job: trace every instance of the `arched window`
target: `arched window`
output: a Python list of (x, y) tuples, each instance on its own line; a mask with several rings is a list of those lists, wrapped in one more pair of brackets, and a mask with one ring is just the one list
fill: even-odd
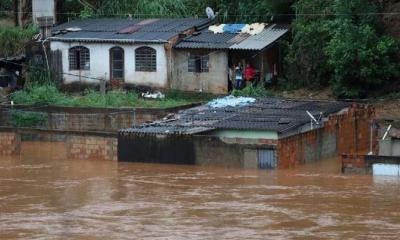
[(124, 79), (124, 49), (123, 49), (120, 47), (114, 47), (110, 49), (110, 65), (111, 79), (114, 80), (119, 80)]
[(77, 46), (69, 49), (69, 69), (72, 70), (89, 70), (90, 68), (90, 52), (88, 48), (81, 46)]
[(135, 55), (136, 71), (141, 72), (155, 72), (157, 71), (156, 54), (156, 50), (150, 47), (140, 47), (135, 50)]

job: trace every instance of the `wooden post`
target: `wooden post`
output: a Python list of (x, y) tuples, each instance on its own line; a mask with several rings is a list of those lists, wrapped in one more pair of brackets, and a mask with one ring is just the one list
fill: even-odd
[(100, 79), (100, 92), (102, 96), (103, 94), (103, 97), (106, 93), (106, 79), (107, 73), (105, 73), (105, 75), (103, 79)]
[(259, 83), (263, 85), (261, 86), (264, 86), (264, 76), (265, 78), (264, 69), (264, 53), (266, 52), (262, 51), (261, 56), (261, 63), (260, 72), (260, 76)]

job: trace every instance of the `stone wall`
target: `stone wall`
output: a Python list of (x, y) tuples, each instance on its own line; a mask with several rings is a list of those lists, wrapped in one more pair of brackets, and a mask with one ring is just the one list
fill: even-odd
[(117, 150), (118, 143), (117, 138), (113, 137), (89, 136), (82, 136), (72, 135), (67, 138), (67, 155), (69, 159), (92, 160), (108, 160), (117, 161), (117, 154), (118, 148)]
[(16, 155), (20, 153), (20, 141), (21, 143), (20, 135), (10, 131), (11, 132), (0, 132), (0, 156), (5, 156)]

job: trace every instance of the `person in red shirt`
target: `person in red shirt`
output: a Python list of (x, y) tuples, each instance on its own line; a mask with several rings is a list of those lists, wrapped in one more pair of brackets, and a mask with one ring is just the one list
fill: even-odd
[(244, 73), (244, 79), (247, 81), (253, 81), (255, 77), (256, 71), (255, 73), (255, 69), (251, 66), (250, 62), (246, 67)]

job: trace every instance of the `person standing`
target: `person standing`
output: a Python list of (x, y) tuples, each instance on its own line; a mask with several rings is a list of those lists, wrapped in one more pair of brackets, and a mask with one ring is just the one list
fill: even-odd
[(243, 85), (243, 71), (241, 67), (240, 62), (235, 68), (235, 84), (236, 82), (235, 87), (237, 89), (241, 89)]
[(245, 69), (244, 76), (245, 81), (250, 83), (251, 82), (254, 80), (256, 72), (255, 70), (250, 63), (248, 63)]

